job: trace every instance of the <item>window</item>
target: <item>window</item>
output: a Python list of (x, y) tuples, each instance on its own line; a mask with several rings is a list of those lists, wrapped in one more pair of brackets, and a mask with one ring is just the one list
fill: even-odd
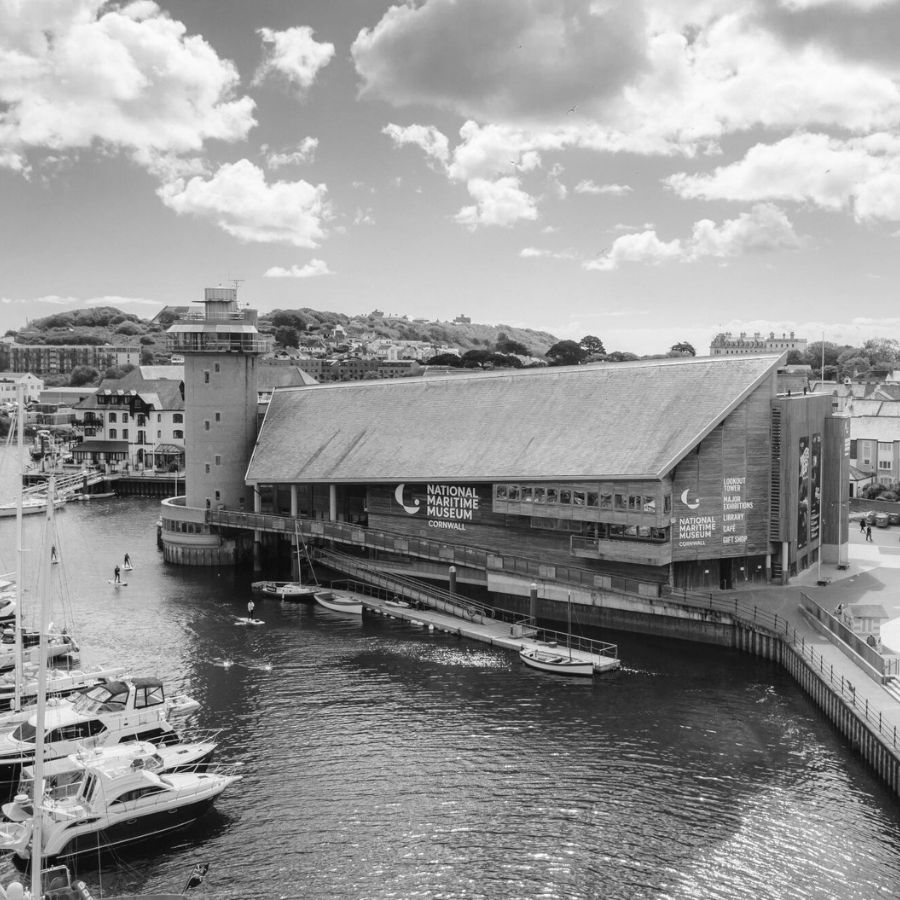
[(599, 493), (595, 491), (587, 491), (587, 505), (590, 507), (599, 507)]
[(542, 504), (546, 502), (546, 489), (542, 487), (534, 487), (534, 502)]
[(117, 413), (111, 411), (108, 415), (108, 420), (111, 424), (112, 423), (117, 421)]
[(615, 509), (620, 510), (625, 510), (627, 501), (626, 500), (626, 495), (618, 493), (614, 494)]
[(179, 413), (174, 413), (172, 418), (173, 424), (183, 424), (183, 414)]
[(496, 485), (496, 500), (507, 500), (507, 485)]
[(210, 431), (210, 424), (209, 420), (205, 420), (204, 423), (204, 427), (206, 431)]
[(209, 371), (204, 371), (204, 383), (209, 383), (210, 379), (210, 375)]
[(217, 422), (221, 422), (221, 413), (216, 411), (215, 416), (215, 421)]
[(641, 507), (641, 495), (628, 495), (628, 509), (632, 511), (640, 511)]
[(220, 492), (221, 491), (217, 490), (215, 492), (215, 500), (218, 501), (220, 500)]
[(162, 416), (159, 412), (157, 415), (157, 422), (160, 423), (161, 423), (162, 419)]
[(645, 495), (643, 498), (643, 512), (648, 513), (656, 513), (656, 498), (654, 497)]
[(511, 501), (518, 502), (520, 498), (520, 489), (518, 485), (509, 485), (508, 488), (508, 499)]
[(559, 504), (571, 504), (572, 500), (572, 493), (570, 489), (561, 488), (559, 491)]
[(122, 429), (122, 434), (121, 436), (123, 440), (127, 440), (129, 437), (129, 429), (125, 428), (126, 429)]
[(205, 473), (210, 475), (211, 467), (209, 463), (205, 463)]
[(113, 428), (109, 429), (109, 438), (112, 439), (116, 439), (117, 437), (117, 429)]
[(667, 494), (664, 497), (664, 503), (663, 510), (664, 514), (669, 514), (671, 511), (671, 495)]
[(613, 505), (613, 497), (612, 493), (600, 492), (600, 508), (605, 509), (611, 509)]
[(157, 433), (157, 439), (161, 439), (162, 432), (160, 431), (162, 430), (158, 430)]
[(533, 491), (531, 487), (522, 487), (522, 496), (521, 498), (522, 502), (526, 502), (529, 503), (533, 502)]
[(183, 439), (183, 431), (181, 430), (173, 430), (173, 439)]
[(128, 413), (123, 412), (122, 415), (121, 422), (124, 424), (128, 422)]
[(136, 687), (135, 700), (135, 709), (158, 706), (164, 703), (164, 694), (162, 685), (153, 682)]
[(217, 466), (221, 465), (221, 455), (216, 454), (215, 459), (215, 463)]
[(572, 494), (573, 500), (574, 505), (579, 506), (584, 506), (586, 502), (586, 492), (582, 490), (574, 490)]
[(137, 423), (138, 427), (145, 427), (146, 423), (146, 416), (143, 414), (139, 414), (137, 417)]
[(891, 460), (879, 460), (878, 465), (879, 470), (890, 470), (892, 466)]
[(214, 371), (217, 373), (221, 372), (220, 371), (220, 365), (219, 363), (215, 363), (214, 366)]
[(559, 502), (558, 495), (558, 490), (555, 488), (547, 488), (547, 504), (556, 504)]

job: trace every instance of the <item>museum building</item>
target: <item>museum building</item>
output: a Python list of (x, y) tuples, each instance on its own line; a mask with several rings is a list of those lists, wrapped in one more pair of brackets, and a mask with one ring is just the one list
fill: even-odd
[(828, 395), (777, 393), (781, 354), (700, 358), (668, 358), (625, 363), (479, 372), (447, 378), (416, 378), (277, 389), (269, 404), (245, 477), (254, 490), (254, 512), (352, 525), (342, 550), (375, 560), (387, 570), (434, 578), (433, 547), (472, 548), (470, 581), (498, 593), (522, 594), (537, 572), (546, 582), (572, 583), (659, 596), (674, 590), (727, 590), (745, 582), (783, 582), (820, 559), (839, 562), (846, 549), (846, 490), (849, 438), (847, 419), (834, 413)]

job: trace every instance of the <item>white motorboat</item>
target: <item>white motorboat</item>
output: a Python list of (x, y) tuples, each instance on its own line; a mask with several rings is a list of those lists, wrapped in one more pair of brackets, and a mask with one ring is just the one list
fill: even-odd
[(361, 600), (347, 595), (330, 591), (320, 591), (315, 594), (315, 601), (323, 607), (332, 611), (356, 615), (362, 615), (363, 611), (363, 604)]
[[(45, 513), (47, 508), (47, 496), (33, 496), (25, 498), (22, 502), (22, 514), (25, 515)], [(17, 502), (0, 504), (0, 518), (9, 517), (15, 517), (17, 514)], [(54, 500), (54, 509), (58, 510), (64, 506), (67, 501), (63, 498), (59, 497)]]
[[(219, 766), (193, 771), (161, 772), (158, 761), (152, 755), (133, 758), (103, 757), (86, 764), (76, 790), (55, 798), (44, 794), (41, 806), (40, 840), (43, 859), (58, 860), (116, 850), (124, 845), (151, 838), (158, 838), (191, 824), (208, 811), (222, 792), (243, 776)], [(23, 820), (0, 822), (0, 847), (12, 850), (21, 861), (31, 856), (33, 817), (25, 814)], [(24, 802), (33, 807), (29, 797)]]
[[(44, 646), (47, 661), (78, 652), (79, 648), (73, 637), (65, 628), (61, 630), (53, 629), (48, 635), (48, 639)], [(5, 627), (0, 634), (0, 673), (15, 669), (17, 661), (14, 627)], [(35, 665), (39, 664), (40, 646), (40, 633), (32, 630), (22, 631), (22, 661), (24, 665)]]
[[(62, 800), (75, 794), (92, 766), (111, 760), (117, 760), (136, 767), (141, 766), (159, 774), (182, 771), (198, 771), (209, 764), (218, 746), (212, 735), (208, 739), (159, 747), (149, 742), (131, 741), (110, 746), (81, 750), (77, 753), (43, 764), (44, 796), (54, 800)], [(22, 768), (14, 800), (2, 805), (3, 814), (11, 821), (24, 821), (33, 815), (34, 781), (34, 765)]]
[[(46, 701), (42, 739), (45, 760), (57, 759), (74, 753), (83, 747), (104, 746), (130, 740), (144, 740), (160, 744), (173, 744), (179, 742), (179, 735), (169, 719), (192, 712), (200, 706), (196, 701), (184, 695), (166, 697), (162, 682), (153, 676), (100, 683), (71, 699), (57, 698)], [(33, 761), (37, 737), (37, 711), (24, 721), (0, 731), (0, 768), (26, 765)]]
[[(47, 697), (67, 696), (105, 682), (121, 679), (125, 671), (120, 667), (108, 668), (98, 667), (94, 669), (48, 669), (46, 689)], [(19, 683), (19, 702), (33, 703), (38, 694), (38, 667), (34, 665), (25, 665), (19, 677), (12, 671), (0, 674), (0, 709), (12, 708), (15, 702), (17, 678)], [(14, 720), (7, 718), (9, 713), (0, 713), (0, 726)]]
[(531, 667), (542, 671), (560, 675), (581, 676), (593, 676), (594, 672), (593, 661), (574, 658), (558, 649), (534, 647), (523, 647), (519, 652), (519, 656), (523, 663)]

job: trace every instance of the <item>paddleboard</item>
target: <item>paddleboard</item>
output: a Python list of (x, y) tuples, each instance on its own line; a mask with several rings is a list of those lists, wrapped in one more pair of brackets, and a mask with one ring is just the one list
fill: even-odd
[(134, 566), (130, 565), (126, 565), (124, 566), (123, 567), (123, 571), (132, 571)]
[(259, 619), (243, 617), (236, 617), (236, 625), (252, 626), (256, 626), (263, 625), (264, 621)]
[(111, 584), (117, 587), (128, 586), (128, 582), (121, 582), (117, 583), (112, 580), (108, 580), (107, 584)]

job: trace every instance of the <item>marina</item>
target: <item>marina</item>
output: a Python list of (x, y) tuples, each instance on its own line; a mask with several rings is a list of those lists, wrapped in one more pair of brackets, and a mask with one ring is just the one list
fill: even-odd
[[(134, 667), (202, 701), (190, 724), (212, 729), (225, 727), (217, 757), (240, 765), (246, 778), (223, 796), (200, 831), (188, 830), (178, 845), (125, 853), (126, 867), (101, 874), (89, 866), (78, 872), (99, 897), (139, 885), (144, 891), (180, 889), (195, 864), (211, 863), (209, 875), (193, 896), (240, 900), (252, 895), (260, 862), (271, 859), (273, 841), (290, 852), (290, 865), (275, 878), (271, 897), (376, 898), (407, 894), (409, 884), (434, 895), (515, 898), (534, 894), (589, 900), (602, 882), (611, 896), (638, 897), (647, 884), (677, 894), (682, 888), (711, 896), (775, 896), (802, 870), (806, 877), (793, 896), (817, 898), (840, 876), (849, 897), (868, 898), (874, 881), (886, 890), (900, 878), (900, 817), (891, 796), (778, 664), (732, 650), (615, 632), (622, 668), (597, 679), (562, 679), (527, 669), (512, 650), (430, 627), (420, 611), (395, 607), (357, 617), (256, 596), (261, 628), (234, 628), (252, 593), (249, 576), (222, 569), (179, 569), (164, 564), (152, 538), (158, 507), (152, 500), (118, 499), (70, 507), (61, 519), (63, 557), (81, 602), (82, 666), (111, 662), (126, 640)], [(120, 561), (126, 549), (136, 564), (126, 593), (97, 582), (97, 563)], [(821, 853), (832, 861), (827, 875), (816, 875)], [(0, 881), (12, 876), (11, 864), (0, 859)], [(342, 849), (350, 840), (359, 848), (350, 859)]]

